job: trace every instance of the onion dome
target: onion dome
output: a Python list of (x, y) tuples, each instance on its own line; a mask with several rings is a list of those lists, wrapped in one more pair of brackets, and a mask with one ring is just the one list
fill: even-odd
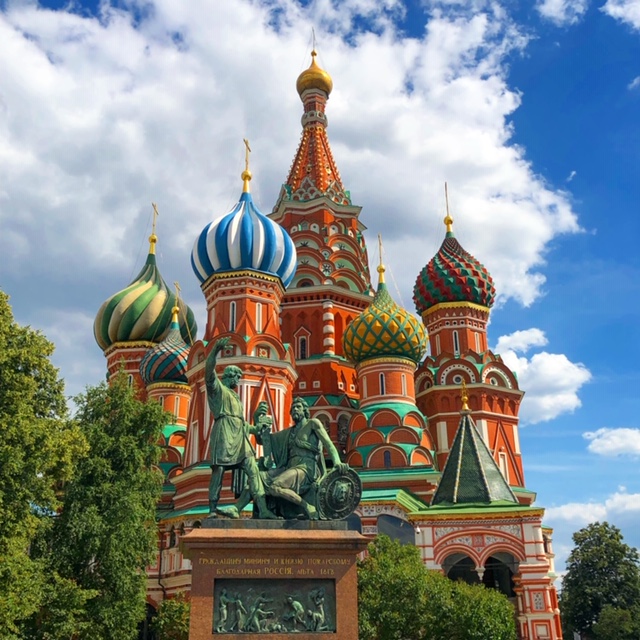
[(447, 229), (445, 238), (438, 252), (421, 271), (414, 287), (414, 302), (420, 315), (433, 306), (441, 303), (466, 302), (490, 308), (495, 300), (495, 289), (492, 277), (483, 265), (470, 254), (463, 249), (455, 237), (452, 230), (453, 219), (447, 214), (444, 220)]
[(169, 332), (163, 341), (147, 351), (140, 364), (140, 373), (145, 385), (158, 382), (187, 383), (187, 362), (190, 348), (183, 339), (180, 330), (179, 319), (179, 307), (175, 306), (172, 310), (172, 319)]
[(418, 363), (426, 352), (427, 344), (426, 332), (421, 323), (410, 313), (395, 303), (388, 292), (384, 279), (384, 266), (380, 265), (377, 270), (380, 274), (378, 288), (372, 303), (350, 323), (343, 335), (343, 345), (345, 356), (356, 364), (368, 359), (378, 357), (399, 357), (406, 358)]
[[(117, 342), (145, 341), (158, 343), (168, 334), (171, 320), (171, 311), (177, 302), (176, 296), (170, 290), (160, 273), (156, 263), (155, 246), (158, 237), (153, 232), (149, 239), (150, 245), (148, 257), (141, 271), (127, 287), (108, 298), (101, 306), (94, 321), (94, 335), (99, 346), (104, 351)], [(192, 310), (187, 307), (180, 324), (182, 338), (190, 344), (196, 335), (197, 327)]]
[(329, 95), (333, 87), (332, 77), (316, 63), (317, 52), (314, 50), (311, 52), (312, 60), (310, 67), (301, 73), (297, 79), (296, 88), (301, 97), (303, 92), (310, 89), (318, 89)]
[(248, 184), (252, 175), (247, 168), (243, 173), (244, 189), (239, 201), (230, 212), (208, 224), (203, 230), (195, 242), (191, 258), (192, 268), (202, 284), (215, 273), (252, 270), (279, 277), (286, 288), (294, 277), (296, 266), (296, 252), (294, 244), (287, 232), (278, 224), (269, 219), (257, 208), (249, 192)]

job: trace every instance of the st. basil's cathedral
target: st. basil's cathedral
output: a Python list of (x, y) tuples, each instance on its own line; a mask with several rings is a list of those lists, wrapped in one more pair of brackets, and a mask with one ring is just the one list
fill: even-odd
[[(516, 376), (488, 346), (486, 330), (496, 291), (490, 274), (482, 264), (461, 247), (455, 236), (452, 217), (447, 210), (441, 248), (416, 277), (414, 304), (422, 321), (395, 303), (386, 286), (382, 259), (377, 267), (377, 282), (372, 282), (360, 208), (351, 202), (328, 143), (326, 105), (333, 86), (330, 75), (318, 66), (314, 50), (310, 67), (299, 76), (296, 87), (303, 104), (302, 136), (290, 170), (271, 214), (262, 214), (251, 197), (248, 160), (239, 201), (231, 211), (209, 223), (195, 240), (190, 262), (206, 299), (207, 317), (203, 336), (198, 339), (193, 312), (169, 289), (157, 266), (155, 223), (146, 264), (130, 285), (105, 300), (94, 321), (95, 338), (106, 356), (108, 376), (123, 368), (142, 396), (159, 401), (174, 419), (163, 429), (163, 494), (158, 506), (159, 548), (156, 564), (148, 569), (148, 604), (154, 608), (164, 599), (190, 588), (192, 566), (180, 551), (179, 540), (208, 516), (209, 436), (213, 419), (206, 399), (204, 363), (217, 337), (230, 336), (221, 364), (239, 366), (244, 374), (237, 390), (247, 417), (265, 400), (276, 431), (287, 427), (293, 396), (304, 397), (313, 416), (323, 423), (344, 460), (360, 474), (364, 494), (351, 524), (367, 535), (386, 534), (419, 547), (426, 568), (502, 591), (514, 604), (520, 639), (561, 639), (550, 529), (542, 524), (544, 509), (532, 506), (536, 494), (526, 488), (518, 432), (518, 413), (522, 395)], [(222, 499), (234, 500), (230, 488), (225, 488)]]

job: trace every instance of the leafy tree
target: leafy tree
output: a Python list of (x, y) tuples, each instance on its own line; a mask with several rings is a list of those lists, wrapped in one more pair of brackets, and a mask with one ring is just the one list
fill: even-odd
[[(567, 561), (567, 572), (564, 578), (560, 601), (561, 615), (565, 634), (568, 638), (573, 631), (592, 636), (592, 631), (605, 607), (609, 605), (615, 610), (631, 610), (640, 597), (640, 581), (639, 558), (637, 550), (624, 543), (620, 530), (606, 522), (602, 523), (596, 522), (580, 530), (573, 535), (574, 547)], [(612, 614), (610, 608), (606, 613), (609, 618)]]
[(19, 622), (39, 609), (45, 594), (47, 582), (44, 563), (31, 557), (29, 550), (36, 536), (60, 505), (58, 491), (61, 483), (70, 478), (74, 469), (74, 460), (81, 455), (85, 447), (83, 438), (78, 429), (68, 418), (63, 382), (49, 359), (55, 347), (40, 332), (16, 323), (6, 294), (0, 291), (0, 604), (0, 627), (4, 638), (17, 638)]
[(157, 614), (152, 623), (152, 628), (156, 631), (158, 640), (188, 640), (189, 634), (190, 606), (190, 601), (187, 593), (179, 593), (173, 598), (164, 600), (159, 606)]
[(78, 463), (76, 475), (66, 486), (63, 509), (54, 522), (49, 540), (51, 564), (63, 579), (75, 582), (85, 593), (67, 592), (77, 608), (87, 591), (98, 595), (86, 599), (82, 618), (90, 623), (75, 630), (74, 638), (92, 640), (117, 638), (123, 640), (135, 637), (137, 624), (145, 617), (146, 567), (155, 556), (157, 543), (155, 516), (156, 503), (160, 495), (162, 476), (157, 467), (161, 451), (157, 444), (166, 415), (157, 402), (139, 402), (123, 373), (113, 377), (110, 383), (87, 389), (86, 393), (76, 398), (77, 411), (76, 420), (89, 445), (89, 451)]
[(502, 593), (481, 586), (452, 581), (439, 573), (425, 570), (417, 548), (410, 545), (403, 546), (385, 536), (380, 536), (369, 545), (369, 556), (359, 563), (358, 578), (360, 640), (516, 640), (516, 631), (513, 607)]
[(617, 640), (638, 640), (640, 637), (640, 606), (636, 605), (631, 609), (620, 609), (609, 605), (605, 605), (599, 615), (598, 622), (592, 627), (592, 636), (594, 640), (610, 640), (614, 638)]
[(402, 545), (386, 536), (380, 535), (369, 545), (367, 557), (358, 563), (358, 596), (360, 640), (398, 640), (403, 639), (420, 640), (426, 637), (424, 633), (425, 622), (424, 618), (427, 575), (418, 549), (411, 545)]

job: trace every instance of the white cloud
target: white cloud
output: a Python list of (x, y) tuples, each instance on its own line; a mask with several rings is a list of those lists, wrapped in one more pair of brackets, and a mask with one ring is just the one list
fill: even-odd
[(583, 434), (584, 438), (590, 441), (588, 448), (589, 451), (603, 456), (609, 456), (613, 457), (623, 455), (640, 456), (640, 429), (634, 428), (601, 428), (593, 432), (587, 432)]
[(578, 171), (572, 170), (566, 180), (567, 182), (571, 182), (576, 176)]
[(629, 25), (635, 29), (640, 30), (640, 0), (607, 0), (606, 4), (601, 8), (605, 13), (614, 18)]
[(524, 353), (532, 347), (545, 346), (548, 342), (544, 332), (537, 328), (533, 328), (525, 330), (520, 330), (508, 335), (500, 337), (497, 344), (496, 349), (497, 353), (502, 353), (506, 351), (512, 351)]
[(567, 193), (552, 189), (532, 168), (522, 147), (512, 144), (511, 116), (524, 98), (506, 82), (509, 56), (526, 46), (526, 39), (503, 11), (492, 3), (442, 5), (426, 23), (423, 38), (404, 37), (393, 24), (403, 7), (399, 0), (354, 0), (341, 4), (317, 0), (304, 7), (293, 0), (219, 2), (156, 0), (135, 14), (104, 5), (100, 18), (42, 9), (34, 3), (10, 3), (0, 14), (0, 66), (4, 71), (0, 96), (0, 225), (0, 252), (12, 258), (3, 264), (2, 285), (13, 295), (17, 318), (29, 316), (37, 297), (27, 294), (28, 283), (38, 282), (45, 294), (63, 283), (83, 313), (91, 317), (105, 298), (125, 286), (142, 261), (153, 200), (159, 204), (158, 245), (165, 280), (180, 280), (186, 302), (198, 305), (203, 298), (188, 262), (193, 239), (209, 220), (227, 211), (239, 196), (244, 136), (251, 140), (254, 197), (264, 211), (269, 212), (291, 163), (300, 134), (301, 105), (294, 88), (297, 75), (308, 66), (310, 28), (315, 24), (321, 64), (332, 74), (335, 88), (328, 105), (329, 135), (338, 167), (355, 204), (363, 205), (361, 220), (370, 228), (369, 243), (381, 231), (390, 265), (407, 302), (417, 274), (443, 241), (443, 182), (449, 182), (456, 237), (492, 271), (501, 299), (513, 298), (528, 306), (540, 295), (546, 249), (556, 235), (580, 230)]
[(633, 90), (639, 87), (640, 87), (640, 76), (636, 76), (628, 85), (628, 90)]
[(520, 417), (523, 423), (536, 423), (553, 419), (564, 413), (571, 412), (580, 407), (581, 403), (578, 393), (581, 387), (591, 379), (591, 373), (583, 364), (571, 362), (566, 355), (550, 353), (544, 351), (533, 354), (530, 358), (523, 355), (519, 357), (518, 352), (525, 353), (532, 347), (544, 346), (548, 343), (544, 332), (535, 328), (518, 332), (499, 338), (495, 351), (501, 355), (506, 365), (517, 374), (520, 388), (526, 391), (520, 410)]
[(574, 532), (592, 523), (606, 521), (620, 529), (628, 545), (640, 547), (640, 493), (627, 493), (623, 486), (602, 500), (595, 500), (584, 502), (574, 502), (552, 507), (546, 508), (544, 520), (545, 524), (554, 528), (554, 551), (556, 555), (556, 570), (563, 571), (568, 556), (573, 547), (571, 537)]
[(578, 23), (587, 11), (589, 0), (542, 0), (537, 3), (536, 8), (543, 18), (547, 19), (559, 26), (563, 26)]

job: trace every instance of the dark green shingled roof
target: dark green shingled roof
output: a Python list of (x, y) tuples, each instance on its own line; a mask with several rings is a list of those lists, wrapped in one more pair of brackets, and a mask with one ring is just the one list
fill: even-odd
[(439, 484), (431, 502), (432, 506), (443, 504), (490, 504), (498, 502), (518, 502), (469, 415), (465, 413), (462, 417)]

